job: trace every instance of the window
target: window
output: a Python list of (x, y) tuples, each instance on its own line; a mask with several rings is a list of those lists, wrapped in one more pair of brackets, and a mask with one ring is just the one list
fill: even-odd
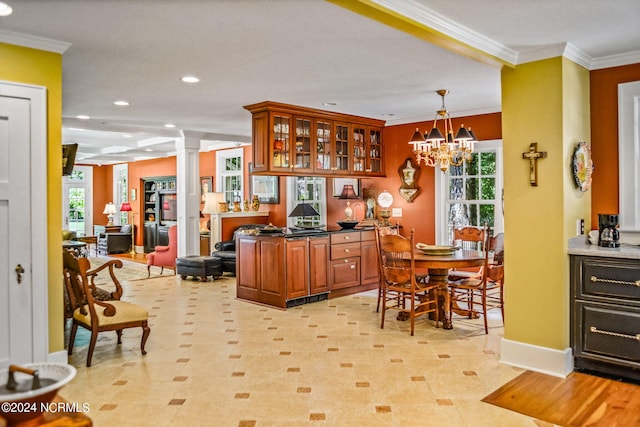
[(476, 150), (472, 156), (472, 160), (459, 166), (451, 166), (446, 173), (436, 172), (436, 241), (440, 244), (449, 244), (453, 237), (453, 229), (465, 226), (474, 226), (481, 227), (487, 224), (491, 229), (492, 235), (503, 231), (502, 188), (502, 154), (501, 141), (484, 141), (475, 145)]
[(74, 231), (80, 236), (91, 234), (92, 218), (91, 214), (93, 209), (91, 192), (92, 184), (92, 167), (75, 166), (71, 175), (63, 177), (63, 214), (64, 228), (68, 230)]
[(287, 227), (294, 227), (304, 225), (318, 226), (326, 224), (326, 179), (319, 177), (287, 177), (287, 215), (300, 203), (304, 202), (312, 206), (321, 215), (318, 217), (301, 217), (287, 218)]
[(243, 187), (243, 149), (231, 149), (229, 150), (223, 150), (216, 152), (217, 170), (216, 184), (218, 192), (223, 192), (225, 196), (225, 200), (230, 203), (242, 201)]
[(128, 201), (127, 195), (128, 183), (128, 164), (118, 164), (113, 166), (113, 202), (119, 212), (115, 215), (115, 219), (114, 223), (118, 225), (128, 223), (128, 212), (120, 212), (120, 207), (123, 202)]

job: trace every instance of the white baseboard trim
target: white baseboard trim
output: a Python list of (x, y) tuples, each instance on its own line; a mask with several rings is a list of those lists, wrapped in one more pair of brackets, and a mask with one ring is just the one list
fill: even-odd
[(501, 363), (553, 376), (564, 378), (573, 371), (574, 366), (573, 361), (572, 348), (567, 348), (563, 350), (558, 350), (534, 345), (515, 341), (508, 340), (503, 338), (501, 344)]
[(47, 362), (52, 363), (67, 364), (68, 362), (68, 355), (66, 350), (62, 350), (54, 353), (49, 353), (47, 357)]

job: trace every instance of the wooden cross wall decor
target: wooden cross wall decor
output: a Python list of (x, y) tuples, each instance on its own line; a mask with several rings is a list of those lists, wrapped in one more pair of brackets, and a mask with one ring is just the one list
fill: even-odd
[(537, 152), (537, 143), (535, 142), (530, 144), (529, 151), (522, 154), (523, 159), (529, 160), (530, 168), (530, 186), (537, 186), (537, 160), (541, 158), (547, 158), (547, 151)]

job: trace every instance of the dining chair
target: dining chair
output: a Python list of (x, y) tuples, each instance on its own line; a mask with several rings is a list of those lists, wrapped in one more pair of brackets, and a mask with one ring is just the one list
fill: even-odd
[(376, 237), (381, 277), (381, 300), (382, 304), (381, 329), (384, 329), (385, 315), (387, 310), (397, 310), (409, 319), (411, 336), (414, 335), (415, 317), (435, 313), (436, 328), (438, 325), (438, 305), (435, 293), (436, 284), (420, 284), (416, 279), (414, 233), (413, 228), (408, 238), (397, 234), (386, 234), (376, 233)]
[(146, 354), (145, 345), (150, 333), (150, 329), (148, 325), (148, 311), (138, 305), (117, 299), (109, 301), (101, 301), (94, 298), (92, 290), (91, 280), (88, 275), (89, 263), (87, 257), (76, 258), (66, 252), (63, 255), (63, 266), (64, 280), (70, 300), (72, 312), (72, 322), (68, 347), (68, 355), (72, 354), (78, 325), (92, 332), (87, 355), (86, 366), (90, 368), (98, 334), (105, 331), (115, 331), (117, 335), (117, 343), (121, 344), (122, 331), (127, 328), (142, 327), (141, 354)]
[[(454, 299), (458, 303), (466, 304), (470, 319), (475, 312), (483, 314), (485, 333), (488, 333), (487, 311), (499, 307), (504, 324), (504, 237), (503, 233), (498, 233), (495, 237), (487, 236), (485, 247), (486, 248), (482, 274), (480, 279), (476, 278), (464, 279), (449, 283), (451, 295), (450, 301), (453, 304)], [(479, 305), (480, 309), (475, 308)]]
[[(488, 235), (486, 224), (484, 227), (477, 227), (469, 226), (453, 229), (453, 240), (452, 245), (461, 249), (474, 250), (483, 250), (485, 243), (486, 236)], [(483, 267), (475, 269), (465, 269), (463, 270), (451, 269), (449, 273), (449, 281), (455, 281), (465, 279), (481, 279)]]
[[(375, 229), (375, 233), (378, 237), (378, 235), (385, 235), (398, 234), (398, 228), (390, 226), (381, 226), (376, 223), (374, 227)], [(383, 275), (382, 266), (381, 262), (378, 262), (379, 272), (379, 281), (377, 301), (376, 312), (379, 312), (380, 304), (382, 297), (382, 289)], [(379, 255), (379, 246), (377, 246), (377, 251)]]

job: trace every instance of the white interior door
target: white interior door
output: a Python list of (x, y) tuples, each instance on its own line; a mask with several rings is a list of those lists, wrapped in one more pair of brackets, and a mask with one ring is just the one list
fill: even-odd
[[(48, 350), (46, 257), (46, 213), (33, 214), (39, 209), (46, 211), (46, 136), (42, 133), (46, 126), (46, 92), (42, 88), (0, 83), (0, 369), (11, 363), (22, 363), (46, 361)], [(35, 154), (36, 150), (45, 154)], [(34, 146), (31, 141), (38, 141)]]

